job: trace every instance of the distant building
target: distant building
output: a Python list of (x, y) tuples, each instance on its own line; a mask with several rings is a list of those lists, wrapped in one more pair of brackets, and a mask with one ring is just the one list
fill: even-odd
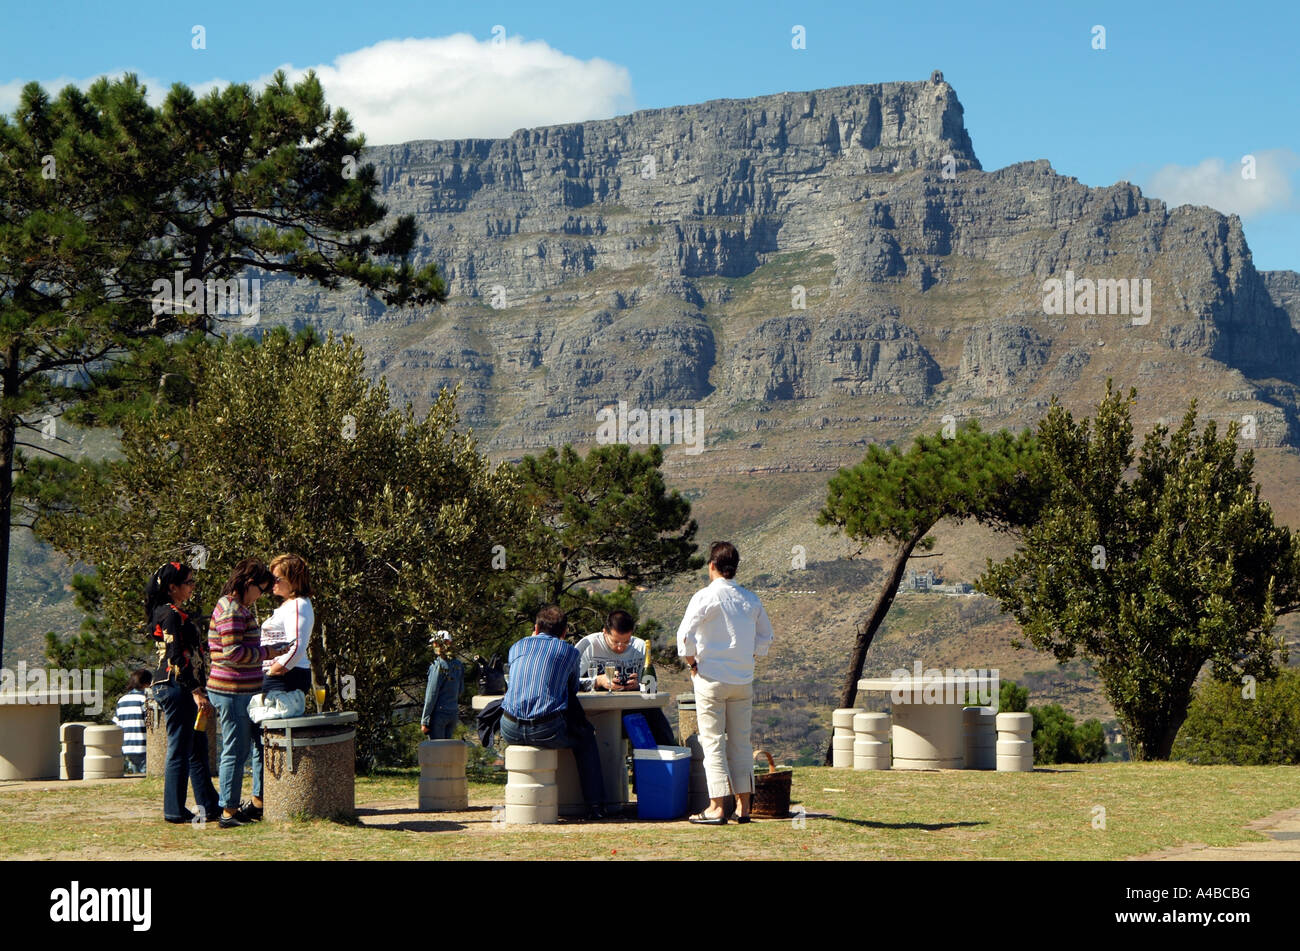
[(973, 586), (968, 583), (960, 582), (945, 584), (944, 578), (932, 569), (921, 571), (912, 568), (906, 577), (903, 586), (904, 590), (945, 594), (969, 594), (974, 592)]

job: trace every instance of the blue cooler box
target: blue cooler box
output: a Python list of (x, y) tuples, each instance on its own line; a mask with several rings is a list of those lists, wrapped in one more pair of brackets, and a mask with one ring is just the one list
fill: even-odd
[(691, 753), (688, 747), (661, 746), (653, 749), (637, 749), (633, 752), (636, 783), (638, 819), (679, 819), (687, 812)]

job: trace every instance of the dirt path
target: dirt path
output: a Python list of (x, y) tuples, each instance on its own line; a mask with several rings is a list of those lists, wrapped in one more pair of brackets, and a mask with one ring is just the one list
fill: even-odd
[(1245, 843), (1229, 847), (1210, 847), (1200, 843), (1190, 843), (1135, 857), (1130, 860), (1187, 861), (1300, 861), (1300, 807), (1279, 812), (1249, 823), (1246, 828), (1267, 835), (1271, 841)]

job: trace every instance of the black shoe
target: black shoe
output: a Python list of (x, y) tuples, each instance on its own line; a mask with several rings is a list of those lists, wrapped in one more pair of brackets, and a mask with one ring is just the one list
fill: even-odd
[(222, 816), (218, 823), (220, 828), (225, 829), (240, 827), (251, 824), (243, 820), (238, 813), (230, 817)]
[(264, 811), (262, 807), (256, 807), (251, 800), (242, 804), (236, 812), (237, 816), (246, 823), (261, 821), (263, 818)]
[(223, 816), (223, 811), (220, 808), (208, 813), (205, 818), (205, 822), (216, 823), (222, 820)]
[(180, 817), (171, 817), (165, 816), (165, 821), (172, 824), (188, 824), (192, 823), (195, 817), (193, 813), (188, 813), (184, 816)]
[(608, 819), (609, 816), (604, 807), (599, 805), (589, 807), (585, 818), (588, 821), (602, 821)]

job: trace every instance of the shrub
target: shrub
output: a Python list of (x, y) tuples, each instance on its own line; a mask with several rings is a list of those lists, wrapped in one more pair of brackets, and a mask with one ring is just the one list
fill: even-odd
[(1261, 765), (1300, 764), (1300, 669), (1283, 669), (1276, 680), (1252, 684), (1253, 692), (1240, 684), (1205, 682), (1197, 689), (1187, 717), (1174, 743), (1173, 758), (1200, 764)]

